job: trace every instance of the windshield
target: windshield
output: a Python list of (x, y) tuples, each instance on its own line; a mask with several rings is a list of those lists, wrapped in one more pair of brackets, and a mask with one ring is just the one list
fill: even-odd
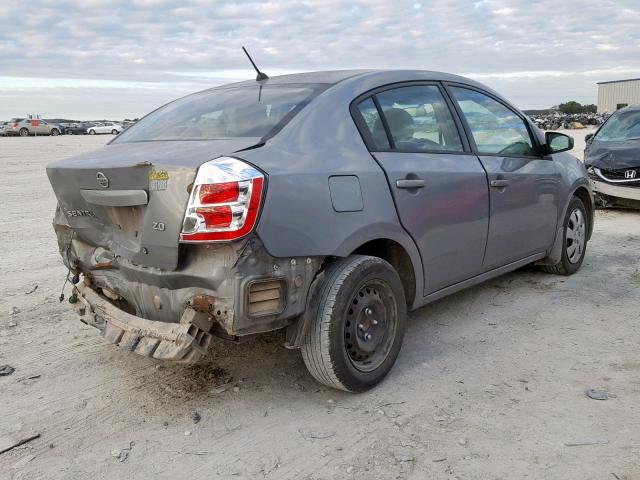
[(255, 137), (262, 138), (279, 130), (305, 105), (325, 88), (323, 85), (257, 85), (211, 90), (194, 94), (165, 105), (122, 133), (113, 143), (174, 140), (209, 140), (240, 137)]
[(609, 141), (622, 141), (636, 139), (640, 139), (640, 111), (637, 110), (633, 111), (621, 112), (612, 116), (601, 128), (597, 133), (594, 140), (606, 142)]

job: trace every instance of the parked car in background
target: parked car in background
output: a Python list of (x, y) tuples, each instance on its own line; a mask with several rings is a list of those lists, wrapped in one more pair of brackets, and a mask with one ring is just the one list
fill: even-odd
[(623, 108), (615, 112), (596, 132), (585, 137), (586, 145), (584, 158), (592, 183), (598, 205), (604, 207), (611, 206), (640, 208), (640, 105)]
[(48, 164), (47, 174), (59, 202), (53, 222), (62, 259), (74, 278), (71, 302), (85, 323), (99, 329), (107, 341), (146, 357), (190, 363), (205, 355), (214, 335), (234, 341), (267, 331), (286, 329), (286, 347), (299, 348), (309, 372), (322, 384), (349, 391), (365, 391), (380, 382), (393, 366), (404, 338), (407, 311), (534, 262), (550, 273), (571, 275), (580, 269), (593, 227), (593, 199), (585, 165), (569, 153), (574, 139), (558, 132), (543, 132), (518, 109), (490, 88), (468, 78), (436, 72), (375, 70), (303, 73), (222, 86), (184, 97), (154, 111), (100, 150)]
[(32, 135), (50, 135), (54, 136), (61, 135), (63, 128), (56, 124), (49, 124), (48, 122), (41, 120), (37, 121), (33, 121), (29, 119), (22, 119), (16, 118), (11, 120), (6, 130), (6, 135), (17, 136), (17, 135), (26, 137)]
[(97, 125), (94, 123), (77, 123), (79, 124), (74, 124), (65, 128), (65, 134), (72, 135), (83, 135), (88, 133), (88, 129), (95, 127)]
[(115, 135), (120, 133), (124, 129), (121, 125), (114, 122), (107, 122), (103, 123), (97, 123), (93, 126), (92, 126), (87, 129), (87, 133), (92, 135), (99, 134), (111, 134)]

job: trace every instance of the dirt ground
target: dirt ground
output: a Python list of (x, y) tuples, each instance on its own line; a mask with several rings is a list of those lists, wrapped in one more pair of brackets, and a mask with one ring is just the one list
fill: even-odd
[[(377, 389), (357, 396), (321, 387), (307, 374), (299, 353), (282, 348), (282, 336), (269, 335), (238, 346), (216, 341), (206, 365), (193, 367), (174, 366), (129, 354), (103, 341), (97, 331), (80, 323), (68, 304), (57, 302), (65, 275), (50, 224), (56, 203), (43, 168), (49, 161), (98, 147), (111, 137), (0, 138), (0, 363), (15, 367), (15, 373), (0, 377), (0, 450), (7, 441), (40, 433), (39, 438), (0, 455), (0, 479), (228, 478), (319, 479), (640, 479), (640, 211), (598, 211), (595, 231), (582, 270), (572, 277), (553, 276), (526, 268), (442, 300), (412, 313), (403, 349), (391, 374)], [(603, 389), (610, 393), (607, 401), (589, 399), (585, 389)], [(577, 138), (576, 154), (581, 155), (585, 130), (569, 132)]]

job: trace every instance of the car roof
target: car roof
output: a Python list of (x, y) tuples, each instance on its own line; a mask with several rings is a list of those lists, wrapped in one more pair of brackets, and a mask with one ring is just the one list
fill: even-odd
[[(266, 85), (307, 84), (326, 84), (333, 85), (348, 79), (358, 77), (366, 78), (369, 80), (375, 80), (375, 77), (379, 77), (385, 83), (396, 81), (426, 80), (459, 82), (464, 83), (481, 85), (470, 79), (460, 76), (443, 72), (422, 70), (397, 70), (354, 69), (352, 70), (335, 70), (306, 72), (284, 75), (269, 77), (267, 80), (259, 83)], [(211, 90), (256, 85), (256, 80), (248, 80), (239, 82), (218, 86)]]

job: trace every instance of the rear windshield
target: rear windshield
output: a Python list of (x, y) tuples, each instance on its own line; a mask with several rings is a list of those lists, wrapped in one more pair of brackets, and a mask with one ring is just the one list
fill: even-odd
[(593, 140), (606, 142), (609, 141), (622, 141), (636, 139), (640, 139), (640, 111), (635, 111), (621, 112), (613, 115), (601, 128), (597, 133)]
[(210, 140), (243, 137), (253, 137), (262, 138), (271, 136), (285, 125), (302, 107), (323, 90), (327, 86), (314, 84), (294, 85), (256, 85), (209, 90), (188, 96), (163, 106), (120, 134), (112, 143), (177, 140)]

